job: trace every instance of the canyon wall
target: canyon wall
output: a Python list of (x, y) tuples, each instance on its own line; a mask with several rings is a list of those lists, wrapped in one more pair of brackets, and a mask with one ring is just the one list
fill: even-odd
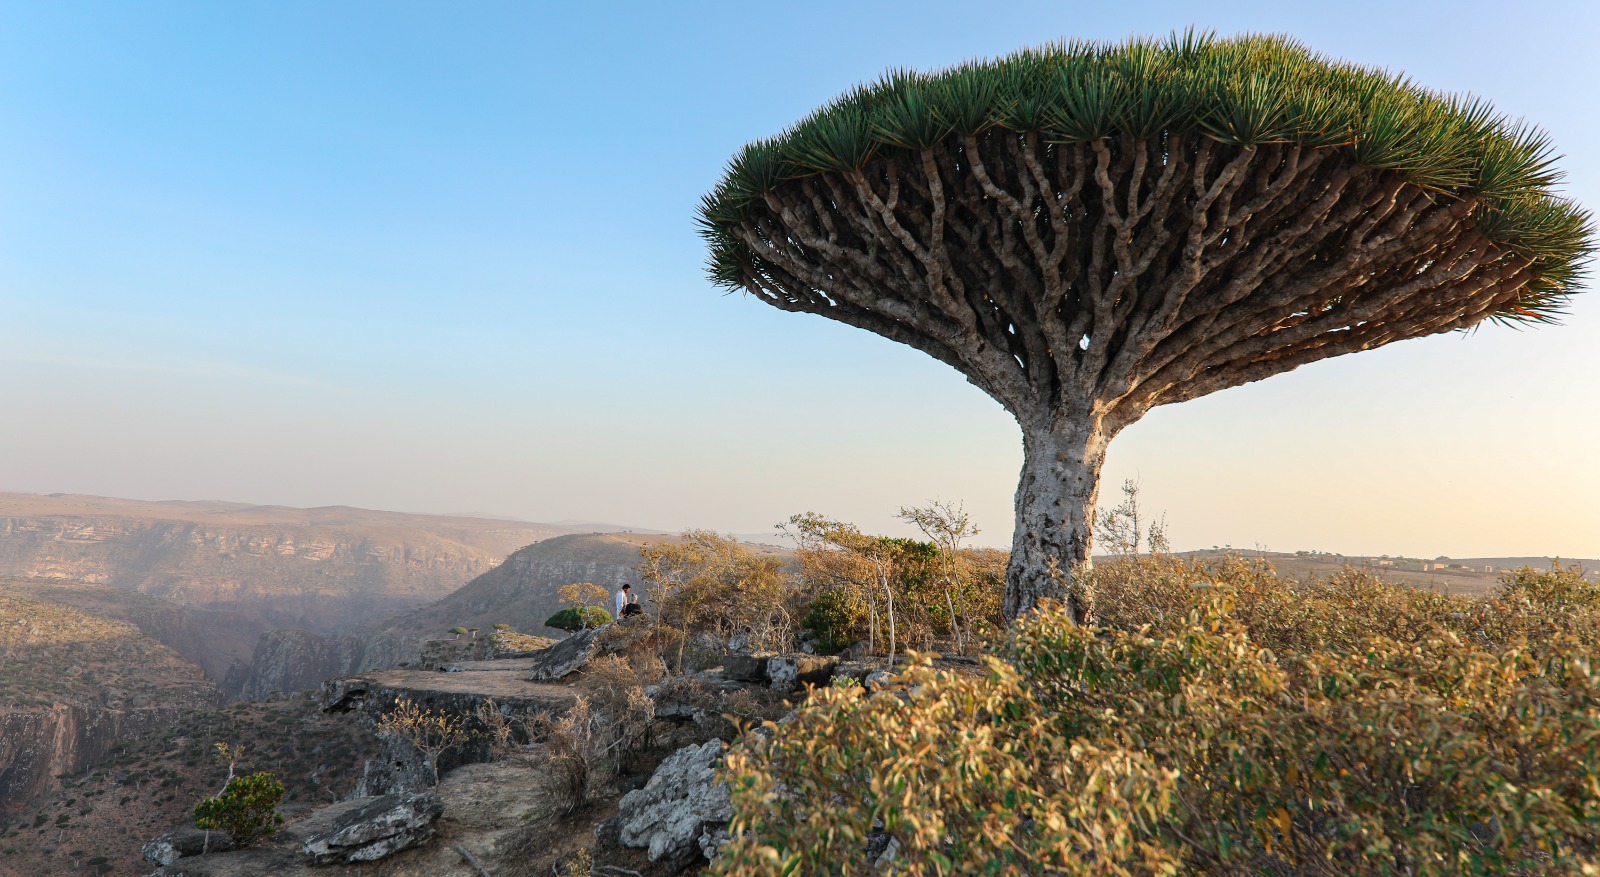
[(221, 702), (220, 691), (205, 678), (200, 668), (125, 622), (94, 615), (70, 606), (0, 590), (0, 817), (16, 811), (50, 787), (57, 777), (101, 762), (120, 742), (157, 733), (196, 711), (212, 708)]
[(0, 709), (0, 820), (21, 809), (30, 801), (47, 791), (57, 776), (77, 772), (105, 761), (119, 745), (161, 733), (197, 710), (213, 708), (220, 700), (214, 697), (134, 708), (112, 708), (102, 705), (79, 703), (53, 703), (48, 706), (14, 711)]

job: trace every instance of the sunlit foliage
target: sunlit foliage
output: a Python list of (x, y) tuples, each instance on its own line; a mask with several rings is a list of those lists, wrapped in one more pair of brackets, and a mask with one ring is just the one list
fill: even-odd
[(1210, 568), (1146, 559), (1097, 572), (1098, 628), (1081, 627), (1048, 610), (1025, 618), (982, 675), (937, 672), (924, 663), (907, 672), (902, 689), (867, 695), (853, 686), (819, 691), (793, 721), (751, 738), (726, 763), (734, 804), (733, 840), (714, 867), (723, 875), (860, 874), (879, 868), (906, 875), (1179, 874), (1595, 874), (1600, 867), (1600, 678), (1593, 657), (1600, 639), (1600, 589), (1569, 568), (1514, 574), (1486, 600), (1454, 598), (1388, 585), (1358, 572), (1306, 587), (1279, 580), (1267, 566), (1234, 560)]

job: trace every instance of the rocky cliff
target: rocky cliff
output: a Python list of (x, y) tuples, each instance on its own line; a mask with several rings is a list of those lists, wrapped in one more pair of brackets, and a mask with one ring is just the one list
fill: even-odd
[(101, 762), (120, 741), (155, 733), (194, 711), (209, 708), (220, 702), (220, 694), (195, 665), (125, 623), (102, 618), (65, 605), (0, 593), (0, 817), (17, 810), (49, 787), (55, 777)]
[(17, 711), (0, 710), (0, 818), (13, 813), (50, 788), (52, 781), (60, 775), (74, 773), (103, 762), (120, 743), (165, 731), (194, 710), (211, 707), (217, 701), (214, 695), (209, 698), (192, 698), (187, 702), (167, 702), (139, 707), (109, 707), (97, 704), (59, 703)]
[(364, 635), (327, 636), (303, 630), (274, 630), (261, 635), (249, 663), (234, 666), (223, 680), (222, 688), (229, 698), (237, 700), (260, 700), (275, 693), (287, 693), (315, 689), (326, 679), (374, 669), (412, 664), (417, 661), (425, 638), (390, 634), (382, 632)]

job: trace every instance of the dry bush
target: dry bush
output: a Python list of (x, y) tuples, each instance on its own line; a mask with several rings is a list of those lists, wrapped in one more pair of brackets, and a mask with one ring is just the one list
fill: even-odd
[(736, 636), (746, 637), (756, 648), (786, 649), (792, 642), (794, 626), (789, 606), (790, 578), (779, 559), (753, 551), (734, 540), (709, 531), (690, 530), (682, 534), (681, 542), (650, 544), (641, 549), (642, 559), (638, 569), (654, 608), (658, 624), (675, 633), (670, 643), (676, 651), (662, 650), (663, 657), (672, 657), (674, 666), (683, 671), (686, 645), (699, 633), (724, 641)]
[(528, 737), (525, 721), (507, 715), (492, 698), (480, 704), (475, 714), (474, 730), (476, 734), (487, 746), (491, 758), (502, 758), (520, 750), (515, 741)]
[(643, 684), (661, 678), (661, 665), (653, 655), (643, 654), (634, 656), (606, 655), (595, 659), (586, 667), (583, 682), (584, 693), (561, 717), (536, 719), (534, 732), (543, 737), (549, 757), (553, 796), (563, 814), (569, 814), (586, 804), (616, 770), (624, 753), (640, 744), (655, 714), (655, 702), (643, 691)]
[(731, 753), (724, 771), (734, 797), (734, 839), (714, 868), (724, 875), (867, 874), (866, 836), (878, 826), (894, 840), (894, 872), (908, 875), (997, 874), (1515, 875), (1600, 873), (1600, 668), (1594, 664), (1600, 591), (1570, 569), (1518, 573), (1486, 600), (1445, 597), (1386, 584), (1358, 572), (1304, 586), (1278, 580), (1266, 566), (1236, 560), (1206, 568), (1155, 560), (1095, 573), (1102, 628), (1074, 627), (1060, 611), (1021, 622), (982, 678), (940, 674), (924, 664), (909, 671), (905, 690), (866, 697), (854, 688), (820, 689), (793, 721)]
[(538, 727), (544, 738), (549, 759), (551, 782), (550, 793), (562, 813), (570, 814), (588, 801), (591, 787), (591, 773), (595, 765), (593, 719), (588, 699), (580, 697), (560, 718), (541, 720)]
[(464, 717), (451, 714), (444, 710), (437, 711), (419, 706), (406, 698), (396, 700), (395, 707), (380, 718), (378, 728), (380, 735), (392, 735), (415, 749), (429, 768), (434, 786), (439, 782), (439, 760), (443, 754), (464, 747), (472, 741), (473, 735)]

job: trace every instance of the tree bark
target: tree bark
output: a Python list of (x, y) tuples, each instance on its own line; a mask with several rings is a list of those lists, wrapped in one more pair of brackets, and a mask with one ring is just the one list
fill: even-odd
[(1105, 451), (1110, 438), (1095, 418), (1056, 417), (1035, 424), (1020, 418), (1024, 439), (1024, 460), (1015, 501), (1016, 517), (1012, 552), (1008, 568), (1003, 611), (1011, 621), (1033, 610), (1043, 599), (1063, 602), (1075, 623), (1083, 621), (1090, 607), (1081, 593), (1069, 593), (1068, 585), (1073, 574), (1089, 564), (1093, 538), (1093, 519)]

